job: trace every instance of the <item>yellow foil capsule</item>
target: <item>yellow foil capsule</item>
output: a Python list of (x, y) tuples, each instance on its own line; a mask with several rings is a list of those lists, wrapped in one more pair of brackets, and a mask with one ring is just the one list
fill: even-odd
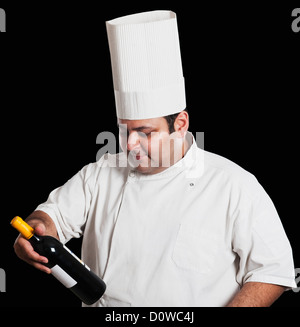
[(26, 239), (30, 239), (33, 235), (34, 233), (34, 229), (24, 221), (21, 217), (17, 216), (12, 219), (11, 224), (14, 228), (18, 230)]

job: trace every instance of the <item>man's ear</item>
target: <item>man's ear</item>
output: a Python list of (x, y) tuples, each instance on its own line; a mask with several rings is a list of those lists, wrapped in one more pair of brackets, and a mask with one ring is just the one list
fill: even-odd
[(188, 113), (184, 110), (183, 111), (179, 113), (174, 123), (174, 128), (176, 133), (182, 137), (185, 137), (187, 130), (188, 132), (189, 124), (189, 117)]

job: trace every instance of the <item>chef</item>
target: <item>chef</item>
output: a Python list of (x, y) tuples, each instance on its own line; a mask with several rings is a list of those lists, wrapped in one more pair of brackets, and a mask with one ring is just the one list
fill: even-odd
[[(172, 11), (153, 11), (117, 18), (106, 23), (110, 50), (120, 141), (123, 152), (114, 155), (106, 154), (99, 160), (86, 166), (62, 186), (51, 192), (47, 201), (39, 206), (27, 219), (40, 235), (47, 234), (57, 237), (64, 243), (71, 239), (83, 236), (82, 249), (82, 260), (107, 283), (106, 294), (93, 306), (269, 306), (287, 289), (296, 287), (292, 251), (286, 235), (273, 203), (255, 177), (231, 161), (198, 148), (193, 135), (188, 132), (189, 116), (186, 110), (185, 93), (176, 16)], [(15, 251), (20, 258), (48, 274), (52, 271), (43, 265), (48, 260), (34, 252), (29, 242), (19, 236), (15, 243)]]

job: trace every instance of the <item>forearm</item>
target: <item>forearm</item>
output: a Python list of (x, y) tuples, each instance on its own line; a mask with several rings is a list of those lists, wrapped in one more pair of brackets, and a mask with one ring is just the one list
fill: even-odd
[(60, 239), (59, 238), (56, 227), (53, 221), (50, 216), (46, 213), (38, 210), (39, 211), (35, 211), (26, 218), (25, 221), (31, 225), (37, 225), (35, 224), (40, 223), (44, 224), (46, 230), (45, 231), (45, 235), (53, 236), (54, 237), (58, 239)]
[(269, 307), (281, 296), (285, 289), (284, 287), (278, 285), (262, 283), (254, 282), (247, 282), (242, 288), (236, 295), (233, 299), (227, 306), (230, 307)]

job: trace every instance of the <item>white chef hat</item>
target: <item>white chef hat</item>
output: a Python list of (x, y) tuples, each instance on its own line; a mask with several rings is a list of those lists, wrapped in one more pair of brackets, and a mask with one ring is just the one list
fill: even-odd
[(150, 11), (126, 16), (107, 21), (106, 23), (111, 59), (116, 107), (117, 117), (121, 119), (137, 120), (161, 117), (172, 114), (178, 113), (186, 108), (184, 80), (183, 76), (178, 32), (176, 14), (171, 11)]

